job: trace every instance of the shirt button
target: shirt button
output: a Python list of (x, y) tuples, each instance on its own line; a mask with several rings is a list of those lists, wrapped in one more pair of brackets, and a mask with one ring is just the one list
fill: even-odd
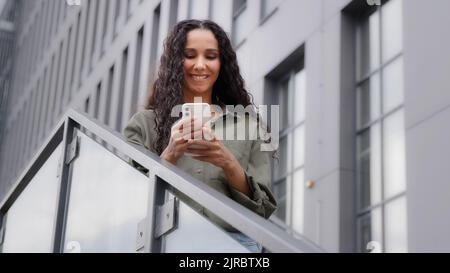
[(202, 173), (202, 169), (197, 169), (196, 172), (197, 174), (201, 174)]

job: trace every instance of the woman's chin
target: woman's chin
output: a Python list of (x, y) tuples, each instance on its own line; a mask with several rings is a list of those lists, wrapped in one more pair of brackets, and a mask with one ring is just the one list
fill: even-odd
[(204, 96), (209, 93), (208, 89), (200, 88), (202, 89), (198, 88), (193, 88), (192, 87), (191, 92), (194, 96)]

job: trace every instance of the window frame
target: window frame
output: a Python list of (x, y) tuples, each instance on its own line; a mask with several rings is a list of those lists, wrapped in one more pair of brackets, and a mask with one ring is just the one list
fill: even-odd
[(241, 45), (245, 43), (246, 39), (244, 36), (241, 41), (237, 41), (236, 32), (236, 22), (239, 16), (241, 16), (247, 9), (248, 4), (248, 0), (244, 0), (243, 4), (239, 8), (235, 10), (235, 5), (237, 1), (235, 0), (233, 0), (232, 5), (232, 43), (235, 47), (236, 49), (240, 47)]
[[(387, 198), (385, 196), (385, 179), (384, 160), (385, 154), (384, 149), (385, 143), (384, 133), (385, 121), (390, 117), (403, 110), (405, 105), (404, 101), (389, 111), (383, 113), (383, 84), (384, 82), (383, 71), (394, 62), (403, 60), (403, 49), (388, 59), (383, 61), (383, 13), (384, 5), (391, 1), (383, 1), (382, 5), (375, 7), (373, 11), (378, 13), (378, 28), (379, 38), (378, 42), (379, 52), (379, 63), (375, 69), (371, 69), (367, 73), (362, 74), (360, 65), (360, 61), (362, 56), (361, 43), (362, 32), (359, 28), (363, 20), (369, 17), (372, 13), (367, 13), (357, 21), (356, 40), (356, 48), (357, 46), (355, 61), (356, 72), (355, 91), (355, 104), (356, 114), (355, 137), (356, 193), (356, 206), (355, 210), (356, 228), (356, 248), (357, 252), (363, 252), (368, 249), (361, 249), (362, 245), (362, 233), (360, 221), (369, 218), (372, 226), (372, 212), (377, 209), (380, 209), (381, 217), (381, 239), (380, 246), (382, 252), (386, 252), (386, 206), (398, 200), (406, 197), (406, 188), (401, 192)], [(375, 125), (379, 125), (380, 149), (380, 188), (380, 200), (373, 205), (369, 199), (369, 206), (361, 207), (361, 203), (364, 193), (362, 190), (361, 167), (361, 159), (363, 155), (372, 153), (372, 139), (370, 139), (370, 146), (363, 151), (359, 148), (359, 141), (364, 133), (371, 130)], [(366, 82), (371, 80), (377, 73), (379, 84), (379, 102), (377, 106), (380, 114), (375, 118), (371, 117), (369, 121), (363, 124), (360, 123), (361, 114), (360, 110), (359, 93), (361, 88)], [(370, 181), (369, 186), (374, 182)]]
[[(279, 140), (286, 139), (287, 142), (291, 137), (291, 148), (295, 147), (296, 140), (294, 134), (297, 129), (303, 127), (306, 132), (306, 117), (296, 123), (295, 118), (295, 111), (289, 111), (291, 109), (295, 109), (294, 107), (296, 86), (296, 75), (299, 73), (306, 73), (304, 65), (299, 66), (297, 65), (290, 68), (284, 73), (277, 80), (273, 81), (274, 85), (274, 91), (275, 99), (279, 104), (279, 92), (281, 92), (282, 86), (287, 82), (288, 86), (287, 93), (288, 91), (288, 117), (287, 124), (284, 128), (280, 128), (279, 135)], [(284, 220), (276, 215), (271, 218), (274, 222), (291, 234), (301, 235), (302, 234), (293, 227), (293, 215), (294, 210), (293, 205), (293, 187), (294, 183), (293, 179), (296, 173), (303, 171), (303, 177), (304, 173), (305, 162), (298, 166), (294, 166), (294, 153), (288, 153), (286, 156), (286, 169), (284, 173), (276, 177), (275, 176), (275, 172), (276, 168), (274, 164), (272, 166), (272, 188), (284, 182), (286, 187), (284, 201), (286, 205)], [(302, 145), (305, 146), (305, 139)], [(304, 102), (304, 107), (306, 106), (306, 102)], [(305, 181), (302, 181), (303, 186)], [(282, 161), (279, 159), (278, 163)]]
[(278, 7), (281, 2), (280, 0), (276, 7), (269, 11), (267, 11), (267, 1), (269, 0), (261, 0), (260, 3), (260, 26), (264, 24), (266, 22), (277, 12), (279, 8)]

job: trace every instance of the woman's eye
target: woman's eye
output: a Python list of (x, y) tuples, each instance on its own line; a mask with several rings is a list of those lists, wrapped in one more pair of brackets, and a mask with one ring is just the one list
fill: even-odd
[(194, 58), (196, 56), (192, 55), (187, 55), (189, 54), (185, 55), (185, 58), (190, 59)]
[(205, 57), (210, 60), (216, 59), (218, 57), (215, 55), (212, 55)]

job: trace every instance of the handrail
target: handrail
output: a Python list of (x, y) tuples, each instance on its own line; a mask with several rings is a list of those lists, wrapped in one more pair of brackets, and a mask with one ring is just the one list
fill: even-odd
[[(63, 137), (55, 137), (60, 134), (65, 122), (71, 121), (81, 126), (104, 141), (111, 146), (142, 166), (151, 171), (151, 174), (158, 177), (213, 213), (239, 230), (260, 243), (271, 252), (293, 252), (297, 253), (308, 252), (324, 252), (324, 250), (306, 238), (297, 238), (288, 234), (276, 225), (258, 215), (202, 182), (192, 177), (188, 174), (175, 166), (161, 159), (156, 155), (143, 147), (129, 143), (122, 135), (83, 113), (70, 109), (62, 120), (58, 124), (58, 129), (53, 131), (53, 134), (46, 143), (44, 147), (49, 147), (52, 140), (59, 139)], [(25, 186), (21, 182), (24, 177), (30, 177), (30, 172), (34, 163), (33, 161), (20, 177), (14, 188), (6, 198), (1, 202), (0, 211), (4, 211), (6, 205), (11, 204), (15, 198)], [(39, 156), (33, 158), (33, 160), (37, 160)], [(47, 150), (44, 148), (41, 151)]]

